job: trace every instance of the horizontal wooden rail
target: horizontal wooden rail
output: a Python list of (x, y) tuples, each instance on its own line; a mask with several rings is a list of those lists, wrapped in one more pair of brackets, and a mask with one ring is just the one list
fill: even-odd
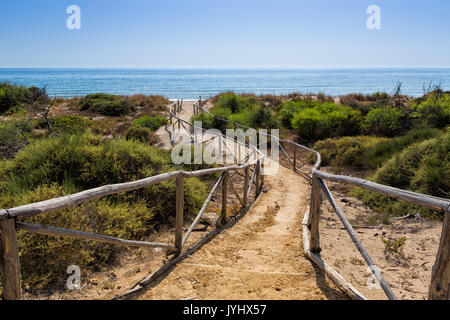
[(450, 200), (445, 199), (412, 192), (383, 185), (368, 181), (363, 179), (351, 177), (329, 174), (316, 169), (314, 173), (322, 179), (350, 184), (384, 195), (394, 198), (406, 201), (413, 204), (425, 206), (432, 209), (444, 211), (450, 211)]
[(37, 224), (33, 224), (22, 222), (17, 222), (17, 228), (25, 230), (31, 233), (42, 235), (66, 237), (78, 239), (94, 241), (106, 243), (123, 246), (142, 247), (160, 248), (164, 248), (170, 251), (174, 251), (177, 249), (172, 245), (155, 242), (138, 241), (130, 240), (126, 240), (118, 238), (86, 232), (69, 230), (61, 228), (54, 227)]

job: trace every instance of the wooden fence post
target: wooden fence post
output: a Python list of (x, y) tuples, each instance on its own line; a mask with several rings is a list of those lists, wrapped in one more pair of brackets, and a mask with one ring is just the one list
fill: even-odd
[(297, 151), (297, 149), (298, 148), (294, 147), (294, 153), (293, 166), (294, 172), (297, 172), (296, 169)]
[(436, 261), (433, 267), (431, 283), (430, 282), (429, 299), (432, 300), (450, 300), (450, 212), (447, 211), (445, 214), (441, 238), (439, 249), (437, 256)]
[(220, 219), (220, 224), (222, 225), (226, 222), (227, 206), (227, 194), (228, 184), (228, 180), (226, 176), (228, 175), (228, 171), (224, 173), (224, 178), (222, 182), (222, 207)]
[(248, 190), (249, 181), (249, 166), (245, 167), (244, 182), (243, 199), (243, 201), (246, 208), (248, 204), (247, 192)]
[(18, 253), (17, 239), (15, 223), (15, 219), (9, 219), (7, 220), (0, 220), (0, 227), (1, 231), (0, 238), (0, 268), (2, 280), (2, 298), (5, 300), (21, 300), (21, 284), (20, 263)]
[(183, 226), (184, 194), (184, 181), (183, 176), (181, 173), (176, 179), (176, 229), (175, 246), (179, 254), (182, 250), (183, 230)]
[(310, 251), (314, 253), (318, 253), (321, 251), (320, 246), (319, 227), (320, 217), (321, 195), (321, 189), (318, 182), (318, 177), (314, 172), (312, 179), (311, 199), (310, 206), (310, 214), (309, 218), (308, 227), (310, 230)]
[(260, 193), (260, 172), (261, 174), (260, 165), (260, 161), (258, 161), (255, 167), (256, 173), (256, 197), (258, 197)]

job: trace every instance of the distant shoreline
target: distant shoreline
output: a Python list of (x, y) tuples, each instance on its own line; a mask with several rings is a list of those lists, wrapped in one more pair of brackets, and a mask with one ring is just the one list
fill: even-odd
[(132, 95), (136, 94), (153, 95), (161, 95), (171, 99), (183, 98), (187, 100), (194, 100), (199, 95), (208, 98), (223, 92), (227, 92), (275, 95), (285, 95), (294, 93), (311, 94), (322, 94), (337, 97), (349, 94), (372, 94), (378, 92), (385, 92), (391, 95), (398, 82), (402, 83), (402, 94), (415, 97), (423, 96), (423, 87), (427, 87), (429, 83), (440, 84), (444, 90), (450, 89), (450, 68), (326, 68), (316, 69), (312, 68), (296, 69), (258, 69), (244, 68), (238, 69), (216, 68), (189, 69), (185, 68), (123, 69), (86, 69), (34, 68), (0, 68), (0, 82), (4, 81), (27, 86), (46, 87), (50, 95), (64, 98), (68, 98), (100, 92), (119, 95)]

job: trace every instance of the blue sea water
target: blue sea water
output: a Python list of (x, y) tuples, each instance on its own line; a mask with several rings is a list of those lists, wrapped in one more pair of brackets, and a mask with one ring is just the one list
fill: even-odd
[(222, 92), (230, 91), (260, 94), (286, 94), (295, 92), (308, 93), (323, 93), (336, 96), (352, 93), (359, 93), (368, 94), (378, 92), (392, 93), (399, 80), (402, 84), (402, 93), (413, 96), (421, 96), (424, 88), (432, 82), (436, 84), (440, 83), (443, 89), (450, 90), (450, 69), (422, 69), (294, 69), (290, 70), (260, 69), (0, 69), (0, 80), (27, 86), (46, 87), (49, 94), (64, 97), (82, 96), (92, 93), (105, 92), (103, 93), (130, 95), (135, 94), (158, 94), (173, 99), (179, 98), (194, 99), (199, 95), (210, 97)]

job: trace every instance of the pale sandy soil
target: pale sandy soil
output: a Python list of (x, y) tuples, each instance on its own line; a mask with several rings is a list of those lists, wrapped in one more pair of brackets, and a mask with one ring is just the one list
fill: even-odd
[[(382, 225), (368, 226), (367, 218), (376, 214), (358, 199), (346, 196), (348, 189), (338, 184), (326, 182), (333, 195), (358, 234), (363, 244), (398, 298), (404, 300), (420, 300), (427, 299), (432, 267), (435, 262), (442, 230), (442, 223), (438, 221), (433, 221), (417, 218), (398, 220), (391, 220), (391, 225)], [(320, 227), (321, 245), (323, 250), (321, 254), (322, 258), (360, 291), (367, 299), (387, 299), (382, 289), (368, 289), (367, 280), (371, 276), (364, 261), (334, 212), (324, 197)], [(382, 239), (390, 239), (397, 240), (404, 237), (406, 241), (401, 251), (397, 253), (387, 249)], [(410, 213), (405, 211), (405, 215)]]

